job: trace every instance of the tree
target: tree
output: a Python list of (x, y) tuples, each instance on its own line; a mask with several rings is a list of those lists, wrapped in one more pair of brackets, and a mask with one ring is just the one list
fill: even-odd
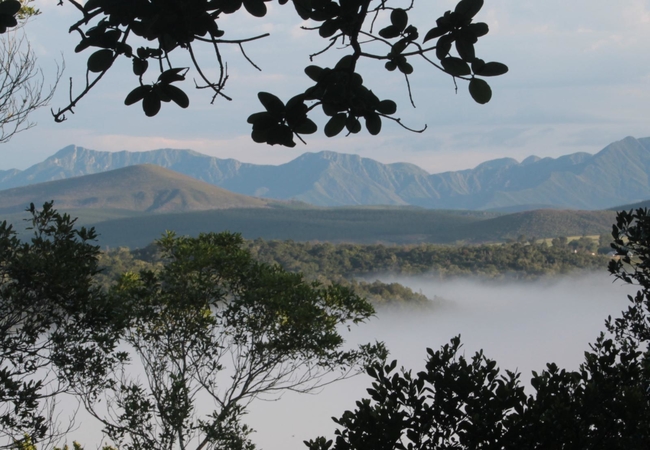
[(18, 25), (29, 18), (39, 14), (38, 10), (28, 4), (33, 0), (28, 0), (22, 3), (16, 0), (6, 0), (0, 3), (0, 143), (6, 143), (17, 133), (31, 128), (36, 125), (29, 120), (30, 113), (48, 104), (54, 93), (62, 72), (58, 67), (56, 75), (54, 85), (46, 89), (42, 70), (37, 65), (36, 57), (28, 41)]
[[(397, 105), (391, 100), (382, 100), (367, 87), (356, 65), (362, 59), (380, 62), (389, 73), (398, 70), (404, 77), (411, 101), (414, 106), (409, 80), (413, 58), (420, 58), (457, 80), (467, 81), (470, 94), (476, 102), (483, 104), (491, 100), (492, 90), (483, 78), (505, 74), (508, 69), (503, 63), (484, 61), (476, 56), (475, 45), (489, 30), (486, 23), (472, 21), (483, 5), (483, 0), (460, 0), (453, 11), (446, 11), (425, 34), (409, 21), (409, 13), (417, 13), (414, 0), (407, 6), (394, 0), (290, 0), (300, 19), (309, 23), (303, 29), (315, 31), (327, 42), (310, 56), (311, 60), (338, 46), (346, 53), (333, 68), (311, 65), (305, 68), (306, 75), (314, 82), (313, 86), (284, 102), (272, 94), (262, 91), (257, 95), (265, 110), (248, 117), (254, 142), (295, 146), (294, 139), (317, 131), (317, 125), (307, 116), (319, 105), (328, 119), (323, 131), (327, 137), (335, 136), (344, 130), (353, 134), (362, 131), (361, 118), (370, 134), (375, 135), (381, 131), (382, 119), (391, 120), (408, 129), (396, 115)], [(195, 83), (197, 89), (209, 89), (212, 93), (212, 103), (218, 98), (232, 100), (224, 91), (230, 75), (222, 53), (223, 46), (236, 45), (250, 64), (258, 68), (245, 52), (243, 47), (269, 34), (241, 37), (240, 30), (233, 31), (235, 38), (228, 39), (218, 20), (233, 14), (248, 14), (260, 18), (266, 16), (268, 0), (89, 0), (83, 4), (75, 0), (68, 0), (82, 15), (69, 29), (81, 37), (76, 52), (94, 48), (87, 60), (86, 82), (79, 94), (71, 95), (68, 105), (53, 113), (56, 121), (61, 121), (110, 69), (118, 58), (130, 58), (137, 85), (125, 98), (126, 106), (140, 102), (147, 117), (157, 115), (162, 103), (173, 102), (185, 109), (189, 104), (188, 96), (175, 83), (184, 81), (190, 68), (177, 66), (172, 59), (179, 53), (186, 52), (201, 83)], [(196, 50), (202, 45), (211, 49), (218, 69), (216, 78), (210, 78)], [(279, 0), (281, 6), (289, 0)]]
[(322, 437), (306, 442), (310, 450), (421, 449), (570, 449), (635, 449), (650, 448), (650, 294), (650, 215), (645, 208), (631, 212), (619, 212), (613, 229), (614, 249), (620, 257), (611, 261), (609, 269), (616, 278), (639, 285), (640, 289), (620, 318), (605, 321), (606, 332), (601, 333), (585, 355), (585, 360), (577, 371), (567, 371), (550, 362), (542, 373), (533, 373), (531, 384), (536, 392), (527, 396), (519, 380), (520, 374), (507, 371), (501, 375), (497, 364), (479, 352), (469, 360), (459, 353), (461, 339), (455, 338), (437, 352), (429, 349), (425, 370), (414, 375), (411, 371), (398, 370), (396, 360), (387, 365), (376, 363), (367, 370), (373, 380), (369, 398), (358, 401), (354, 411), (347, 411), (335, 421), (339, 425), (334, 441)]
[(130, 318), (119, 343), (131, 355), (131, 363), (114, 372), (101, 395), (94, 388), (95, 380), (76, 377), (75, 389), (89, 412), (103, 423), (106, 435), (121, 449), (182, 449), (253, 448), (248, 436), (250, 430), (241, 420), (248, 404), (257, 397), (276, 397), (285, 390), (305, 392), (351, 374), (377, 358), (384, 359), (385, 353), (382, 344), (364, 345), (357, 349), (345, 349), (340, 327), (364, 321), (373, 313), (372, 306), (348, 289), (340, 286), (321, 287), (318, 283), (306, 283), (300, 275), (286, 272), (279, 267), (256, 262), (241, 246), (241, 237), (229, 233), (203, 234), (196, 238), (177, 237), (170, 233), (158, 242), (165, 263), (161, 269), (124, 274), (109, 294), (110, 302)]
[(33, 443), (58, 437), (54, 408), (57, 395), (70, 389), (69, 381), (81, 375), (98, 387), (102, 385), (102, 378), (120, 357), (114, 351), (119, 325), (113, 306), (93, 283), (93, 278), (98, 270), (97, 263), (98, 247), (91, 244), (96, 235), (92, 229), (74, 229), (75, 221), (67, 215), (57, 213), (49, 203), (39, 211), (30, 206), (32, 238), (29, 242), (21, 242), (16, 231), (5, 221), (0, 224), (0, 449), (26, 439)]

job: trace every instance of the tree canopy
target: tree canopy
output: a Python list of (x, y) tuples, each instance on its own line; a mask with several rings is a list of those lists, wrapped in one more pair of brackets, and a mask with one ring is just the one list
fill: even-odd
[[(509, 68), (500, 62), (487, 62), (477, 56), (475, 45), (490, 30), (486, 23), (473, 21), (483, 5), (483, 0), (460, 0), (453, 11), (447, 11), (422, 31), (412, 23), (410, 15), (417, 15), (417, 1), (371, 0), (277, 0), (281, 6), (291, 3), (299, 21), (304, 23), (303, 28), (315, 32), (324, 40), (323, 47), (308, 55), (311, 61), (327, 51), (340, 50), (343, 54), (334, 67), (306, 66), (305, 73), (315, 84), (285, 101), (268, 92), (259, 92), (258, 97), (265, 110), (249, 116), (253, 141), (274, 145), (295, 146), (295, 140), (316, 132), (319, 126), (308, 116), (318, 106), (328, 118), (324, 128), (325, 136), (332, 137), (344, 131), (354, 134), (361, 131), (363, 122), (371, 135), (380, 133), (383, 120), (391, 120), (408, 129), (396, 115), (397, 104), (374, 93), (359, 71), (358, 62), (363, 59), (378, 61), (387, 72), (399, 71), (403, 76), (412, 104), (414, 99), (408, 80), (414, 69), (410, 61), (419, 58), (458, 81), (468, 82), (469, 93), (475, 101), (482, 104), (490, 101), (492, 92), (485, 78), (505, 74)], [(156, 116), (163, 103), (172, 102), (183, 108), (189, 107), (189, 98), (180, 86), (191, 70), (175, 62), (180, 54), (188, 55), (196, 79), (195, 88), (211, 91), (212, 102), (219, 98), (231, 100), (225, 89), (230, 76), (228, 63), (223, 56), (223, 47), (236, 45), (248, 62), (258, 68), (245, 52), (245, 47), (269, 35), (242, 36), (242, 30), (229, 30), (219, 21), (230, 15), (249, 15), (259, 18), (266, 17), (268, 0), (89, 0), (82, 4), (76, 0), (59, 0), (74, 6), (81, 15), (69, 30), (80, 36), (75, 52), (92, 51), (88, 56), (84, 87), (76, 94), (71, 84), (69, 104), (53, 112), (56, 121), (63, 121), (76, 105), (104, 76), (119, 58), (131, 59), (136, 85), (125, 97), (125, 105), (140, 103), (146, 116)], [(211, 49), (213, 59), (202, 60), (197, 49), (203, 46)], [(210, 69), (216, 65), (216, 76)]]
[(99, 248), (91, 244), (96, 236), (93, 229), (75, 229), (75, 221), (46, 204), (40, 211), (31, 205), (33, 236), (30, 242), (22, 242), (13, 227), (0, 222), (0, 448), (31, 449), (70, 431), (58, 428), (55, 404), (61, 393), (75, 394), (89, 412), (103, 424), (106, 436), (121, 449), (226, 448), (251, 448), (249, 429), (241, 420), (249, 403), (258, 397), (275, 398), (286, 390), (305, 392), (360, 371), (373, 360), (385, 358), (385, 349), (381, 343), (346, 346), (341, 329), (365, 321), (374, 313), (372, 306), (350, 289), (339, 285), (323, 286), (276, 266), (258, 262), (242, 246), (241, 236), (229, 233), (205, 234), (195, 238), (177, 237), (170, 233), (158, 241), (162, 263), (136, 272), (127, 270), (108, 291), (97, 281)]
[[(373, 312), (372, 306), (349, 289), (336, 285), (325, 287), (304, 281), (301, 275), (286, 272), (279, 267), (256, 262), (241, 246), (241, 237), (229, 233), (203, 234), (196, 238), (176, 237), (171, 232), (158, 242), (164, 261), (161, 269), (125, 273), (108, 294), (129, 315), (130, 321), (119, 341), (134, 359), (114, 376), (100, 398), (86, 389), (91, 383), (81, 380), (76, 389), (89, 412), (104, 424), (104, 432), (120, 449), (227, 448), (253, 448), (247, 435), (251, 432), (241, 419), (249, 403), (257, 397), (275, 398), (286, 390), (305, 392), (359, 370), (372, 360), (385, 357), (382, 345), (363, 345), (358, 348), (345, 348), (340, 327), (365, 321)], [(138, 373), (144, 373), (144, 383)]]
[(80, 375), (92, 382), (88, 387), (88, 393), (103, 385), (103, 378), (120, 358), (115, 346), (122, 326), (119, 311), (94, 284), (94, 277), (99, 270), (97, 263), (98, 247), (91, 244), (95, 236), (93, 229), (75, 228), (75, 220), (54, 210), (49, 203), (40, 211), (30, 206), (32, 237), (28, 242), (22, 242), (13, 228), (5, 222), (0, 223), (0, 449), (5, 442), (21, 441), (25, 435), (37, 443), (53, 437), (66, 429), (60, 429), (53, 407), (59, 393), (70, 392), (73, 379)]

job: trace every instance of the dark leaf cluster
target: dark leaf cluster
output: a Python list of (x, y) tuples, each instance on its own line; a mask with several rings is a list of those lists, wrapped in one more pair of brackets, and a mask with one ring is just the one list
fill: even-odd
[[(274, 145), (295, 146), (294, 137), (315, 133), (318, 127), (307, 115), (319, 105), (327, 118), (324, 130), (326, 137), (336, 136), (346, 128), (349, 135), (360, 132), (363, 124), (371, 136), (381, 133), (382, 119), (388, 119), (411, 131), (424, 131), (407, 128), (395, 115), (398, 106), (391, 100), (380, 100), (365, 83), (356, 66), (361, 58), (382, 62), (388, 71), (398, 70), (405, 78), (410, 98), (413, 103), (408, 76), (415, 71), (411, 61), (416, 57), (457, 79), (467, 80), (471, 96), (479, 103), (488, 103), (493, 93), (484, 78), (505, 74), (508, 69), (503, 63), (485, 61), (477, 57), (475, 48), (479, 38), (489, 33), (487, 24), (473, 20), (483, 5), (483, 0), (460, 0), (453, 12), (448, 10), (422, 38), (417, 27), (409, 22), (409, 14), (414, 12), (415, 2), (406, 8), (392, 6), (390, 0), (290, 0), (300, 18), (314, 23), (320, 37), (327, 41), (325, 48), (311, 55), (311, 59), (339, 45), (347, 53), (332, 69), (311, 65), (304, 71), (316, 84), (284, 103), (272, 94), (260, 91), (259, 98), (266, 111), (251, 115), (247, 121), (253, 125), (252, 136), (254, 141)], [(224, 92), (229, 73), (220, 49), (225, 45), (237, 45), (247, 61), (257, 68), (244, 51), (243, 44), (268, 36), (264, 35), (224, 40), (226, 31), (219, 26), (219, 19), (236, 12), (263, 18), (267, 13), (266, 0), (90, 0), (82, 6), (74, 0), (66, 0), (79, 10), (82, 16), (69, 30), (81, 36), (76, 52), (93, 49), (87, 60), (86, 87), (75, 97), (71, 95), (69, 105), (53, 114), (60, 122), (96, 84), (120, 56), (130, 59), (139, 84), (126, 97), (125, 104), (130, 105), (141, 101), (146, 116), (155, 116), (164, 102), (173, 102), (185, 109), (190, 103), (185, 91), (170, 83), (184, 81), (188, 67), (176, 67), (171, 59), (172, 55), (185, 51), (203, 84), (196, 84), (196, 88), (212, 90), (212, 102), (218, 97), (230, 99)], [(211, 47), (219, 76), (209, 78), (204, 69), (205, 61), (199, 60), (195, 48), (199, 43)], [(386, 16), (391, 24), (375, 32), (374, 23)], [(157, 81), (148, 82), (144, 79), (154, 69)], [(438, 62), (428, 58), (434, 52)], [(436, 38), (436, 45), (426, 44)], [(289, 0), (279, 0), (281, 6)]]
[(5, 0), (0, 3), (0, 34), (4, 33), (10, 28), (16, 27), (19, 24), (17, 19), (22, 6), (19, 0)]

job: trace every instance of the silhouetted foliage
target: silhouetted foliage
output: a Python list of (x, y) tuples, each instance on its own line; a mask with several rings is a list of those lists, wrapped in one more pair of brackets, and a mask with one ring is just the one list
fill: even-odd
[[(307, 115), (318, 106), (329, 119), (324, 127), (325, 136), (332, 137), (345, 130), (353, 134), (361, 131), (363, 122), (371, 135), (380, 133), (383, 119), (389, 119), (408, 129), (396, 115), (397, 105), (393, 100), (381, 100), (366, 84), (357, 67), (361, 58), (381, 62), (387, 71), (399, 71), (404, 78), (413, 104), (408, 76), (415, 70), (409, 61), (420, 58), (457, 80), (467, 81), (470, 95), (477, 102), (483, 104), (491, 100), (492, 92), (484, 78), (505, 74), (508, 69), (503, 63), (485, 61), (476, 56), (475, 44), (490, 31), (486, 23), (473, 21), (483, 5), (483, 0), (460, 0), (453, 11), (447, 11), (423, 32), (410, 22), (410, 14), (416, 15), (415, 0), (405, 7), (396, 6), (395, 0), (291, 0), (299, 19), (308, 23), (303, 29), (316, 31), (326, 41), (324, 48), (310, 55), (310, 60), (329, 50), (341, 47), (345, 54), (334, 67), (306, 66), (305, 73), (315, 84), (285, 102), (267, 91), (257, 94), (265, 110), (249, 117), (253, 141), (295, 147), (294, 139), (317, 131), (317, 125)], [(250, 64), (259, 69), (244, 51), (244, 45), (269, 35), (242, 36), (241, 30), (225, 30), (218, 21), (232, 14), (246, 14), (261, 18), (267, 14), (266, 0), (89, 0), (83, 5), (75, 0), (65, 0), (79, 10), (81, 16), (69, 29), (81, 37), (75, 51), (93, 50), (87, 60), (86, 84), (82, 91), (71, 98), (68, 105), (54, 113), (55, 121), (61, 121), (100, 80), (120, 57), (129, 59), (138, 84), (125, 98), (125, 105), (140, 103), (146, 116), (156, 116), (163, 103), (173, 102), (184, 109), (189, 106), (189, 97), (175, 84), (185, 80), (190, 68), (177, 66), (172, 58), (185, 50), (201, 83), (195, 88), (212, 90), (212, 101), (219, 97), (231, 100), (224, 91), (230, 75), (222, 53), (225, 46), (237, 46)], [(212, 78), (198, 52), (201, 44), (212, 49), (218, 75)], [(227, 31), (236, 37), (227, 39)], [(289, 0), (278, 0), (284, 6)]]

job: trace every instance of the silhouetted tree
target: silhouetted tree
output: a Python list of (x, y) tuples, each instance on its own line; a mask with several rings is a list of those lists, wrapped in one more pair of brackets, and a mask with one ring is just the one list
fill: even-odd
[[(396, 115), (397, 105), (391, 100), (381, 100), (366, 84), (358, 69), (358, 61), (365, 59), (378, 62), (389, 72), (398, 70), (404, 78), (413, 104), (409, 78), (414, 69), (409, 61), (420, 58), (457, 80), (467, 81), (470, 95), (477, 103), (488, 103), (493, 93), (484, 78), (505, 74), (508, 69), (503, 63), (485, 61), (476, 56), (475, 43), (489, 31), (487, 23), (472, 21), (483, 5), (483, 0), (460, 0), (453, 11), (447, 11), (423, 32), (410, 22), (410, 13), (417, 14), (415, 0), (406, 4), (391, 0), (278, 0), (279, 5), (292, 4), (299, 20), (310, 22), (302, 28), (316, 32), (326, 42), (310, 56), (311, 60), (327, 51), (340, 48), (345, 54), (334, 67), (307, 66), (304, 72), (315, 84), (285, 102), (265, 91), (258, 94), (265, 111), (251, 115), (247, 121), (252, 124), (252, 138), (257, 142), (294, 146), (294, 139), (317, 131), (317, 125), (307, 116), (318, 106), (329, 118), (324, 128), (325, 136), (335, 136), (345, 129), (352, 134), (362, 130), (361, 119), (370, 134), (379, 134), (383, 119), (391, 120), (407, 128)], [(55, 120), (61, 121), (110, 69), (118, 58), (130, 59), (138, 85), (125, 98), (126, 106), (140, 102), (146, 116), (155, 116), (164, 102), (173, 102), (185, 109), (189, 104), (188, 96), (176, 84), (185, 80), (190, 68), (176, 65), (174, 59), (178, 53), (187, 53), (200, 84), (195, 82), (196, 88), (211, 90), (213, 103), (219, 97), (230, 100), (225, 90), (230, 74), (222, 53), (225, 46), (237, 46), (249, 63), (258, 68), (243, 50), (245, 46), (269, 34), (246, 36), (242, 30), (226, 30), (219, 20), (233, 14), (265, 17), (269, 0), (89, 0), (82, 4), (76, 0), (60, 0), (77, 8), (81, 16), (69, 29), (81, 37), (75, 51), (93, 50), (88, 59), (85, 85), (79, 93), (71, 96), (69, 104), (54, 113)], [(202, 46), (212, 49), (212, 61), (201, 60), (198, 49)], [(217, 65), (216, 76), (210, 77), (209, 65)]]

